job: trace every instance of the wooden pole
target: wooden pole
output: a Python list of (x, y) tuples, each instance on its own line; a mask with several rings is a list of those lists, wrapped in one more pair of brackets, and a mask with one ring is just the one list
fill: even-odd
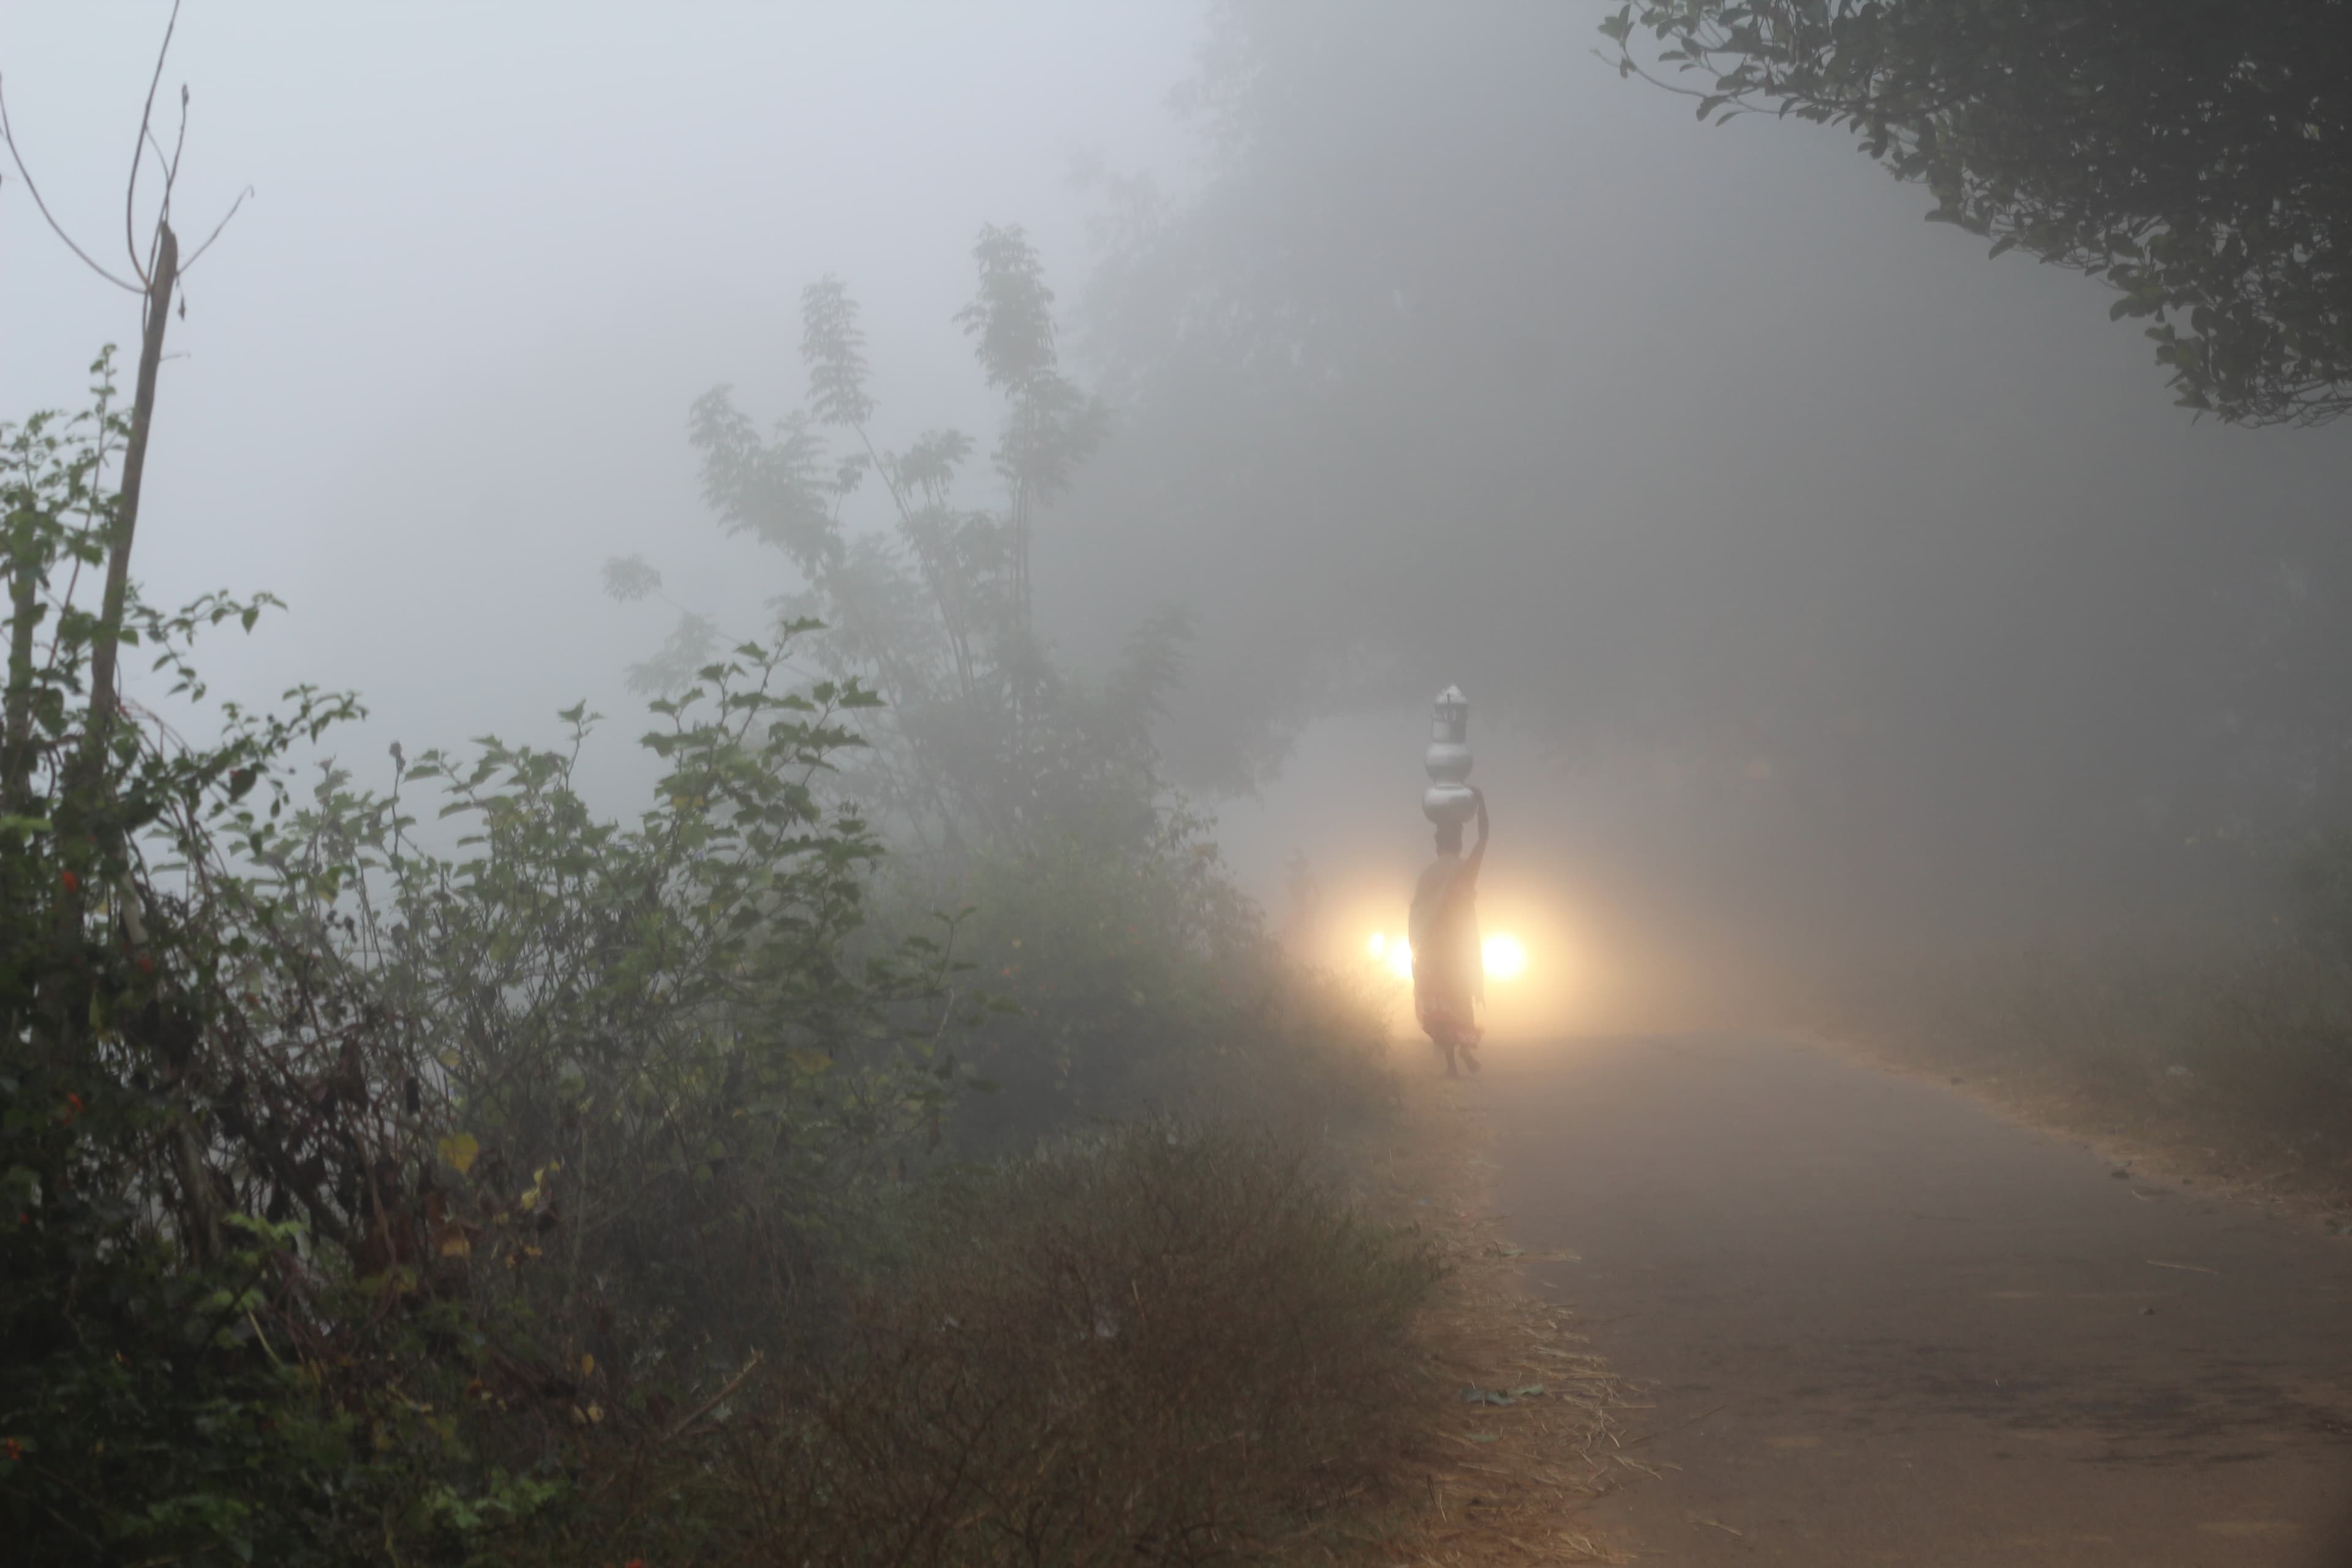
[(167, 222), (158, 222), (156, 259), (149, 289), (131, 426), (109, 546), (108, 564), (99, 630), (92, 647), (90, 711), (88, 736), (92, 763), (99, 763), (119, 706), (117, 685), (118, 649), (127, 597), (130, 557), (134, 539), (165, 331), (178, 273), (177, 238)]

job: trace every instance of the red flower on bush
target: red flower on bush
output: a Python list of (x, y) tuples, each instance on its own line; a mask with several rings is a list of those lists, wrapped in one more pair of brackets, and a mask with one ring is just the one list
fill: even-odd
[(70, 1127), (77, 1117), (86, 1110), (85, 1103), (78, 1094), (68, 1093), (66, 1098), (68, 1102), (64, 1111), (64, 1124)]
[(68, 891), (78, 890), (79, 885), (79, 879), (75, 872), (68, 870), (60, 871), (60, 880), (64, 888)]
[(23, 1450), (19, 1442), (13, 1438), (0, 1440), (0, 1454), (5, 1454), (5, 1458), (11, 1462), (22, 1461)]

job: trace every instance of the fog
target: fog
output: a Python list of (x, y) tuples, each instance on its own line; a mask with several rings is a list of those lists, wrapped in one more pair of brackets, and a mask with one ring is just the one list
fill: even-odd
[[(152, 597), (169, 603), (221, 584), (276, 592), (292, 610), (244, 644), (216, 642), (207, 662), (224, 689), (270, 697), (294, 678), (362, 691), (374, 720), (350, 754), (483, 733), (549, 739), (555, 710), (585, 697), (632, 736), (640, 702), (622, 689), (623, 667), (656, 647), (668, 626), (647, 606), (612, 604), (597, 585), (607, 555), (639, 552), (667, 574), (672, 595), (752, 636), (790, 571), (720, 537), (698, 497), (684, 424), (691, 398), (730, 382), (763, 424), (800, 400), (798, 290), (837, 272), (867, 301), (876, 380), (894, 425), (988, 424), (985, 390), (950, 315), (971, 294), (970, 245), (983, 221), (1025, 224), (1066, 281), (1086, 262), (1085, 215), (1068, 183), (1079, 158), (1181, 167), (1190, 156), (1162, 101), (1187, 67), (1198, 19), (1183, 7), (1112, 16), (1087, 4), (1030, 5), (1002, 19), (942, 5), (711, 6), (674, 14), (625, 5), (399, 6), (333, 11), (202, 0), (185, 8), (164, 79), (194, 95), (178, 221), (194, 240), (247, 183), (256, 194), (190, 279), (186, 321), (174, 326), (139, 552)], [(52, 211), (103, 260), (121, 259), (122, 175), (168, 5), (35, 4), (0, 14), (0, 59), (12, 118)], [(12, 171), (0, 198), (0, 408), (75, 405), (100, 344), (137, 345), (137, 302), (90, 277), (49, 234)]]
[(1208, 95), (1223, 151), (1202, 202), (1173, 205), (1155, 237), (1107, 273), (1091, 303), (1140, 433), (1095, 470), (1065, 558), (1067, 582), (1130, 584), (1132, 596), (1086, 595), (1108, 627), (1154, 595), (1200, 607), (1200, 659), (1171, 744), (1204, 781), (1282, 764), (1244, 837), (1260, 863), (1295, 838), (1319, 867), (1384, 863), (1400, 886), (1419, 847), (1360, 797), (1375, 776), (1409, 795), (1423, 694), (1455, 679), (1479, 701), (1501, 864), (1551, 889), (1599, 974), (1649, 974), (1653, 1005), (1828, 962), (2137, 921), (2265, 918), (2282, 854), (2344, 806), (2345, 713), (2324, 672), (2342, 667), (2347, 562), (2338, 506), (2350, 453), (2340, 432), (2230, 429), (2174, 408), (2136, 323), (2110, 323), (2105, 290), (1922, 220), (1927, 195), (1892, 182), (1842, 133), (1756, 118), (1704, 128), (1685, 100), (1618, 78), (1591, 56), (1590, 9), (1533, 6), (1255, 8), (1229, 18)]
[[(2344, 805), (2347, 547), (2340, 520), (2352, 454), (2341, 431), (2233, 430), (2173, 408), (2143, 340), (2097, 286), (1919, 221), (1927, 205), (1828, 132), (1749, 120), (1717, 129), (1593, 58), (1595, 6), (1091, 5), (299, 8), (193, 4), (164, 78), (194, 92), (181, 226), (199, 230), (248, 182), (257, 195), (195, 273), (166, 376), (140, 547), (152, 597), (266, 587), (293, 610), (212, 660), (224, 690), (264, 696), (298, 679), (361, 689), (373, 712), (351, 755), (485, 732), (550, 739), (552, 710), (583, 696), (633, 733), (623, 669), (661, 640), (660, 616), (599, 595), (602, 561), (642, 552), (679, 598), (747, 635), (790, 578), (776, 558), (720, 535), (698, 495), (686, 406), (721, 382), (763, 423), (800, 401), (798, 289), (838, 273), (865, 304), (876, 387), (894, 435), (994, 417), (952, 313), (971, 290), (968, 247), (982, 222), (1025, 225), (1059, 289), (1071, 368), (1110, 400), (1112, 439), (1039, 524), (1037, 616), (1074, 668), (1095, 669), (1156, 609), (1182, 610), (1194, 632), (1161, 739), (1174, 778), (1219, 810), (1229, 861), (1281, 921), (1294, 855), (1325, 890), (1298, 940), (1327, 958), (1356, 953), (1427, 849), (1417, 805), (1428, 693), (1461, 682), (1496, 823), (1489, 914), (1526, 927), (1546, 984), (1522, 1021), (1628, 1016), (1866, 952), (2208, 911), (2258, 920), (2278, 855)], [(121, 173), (165, 6), (17, 2), (0, 19), (0, 62), (16, 131), (59, 219), (105, 258), (120, 254)], [(10, 176), (0, 193), (0, 412), (71, 402), (98, 344), (132, 339), (136, 305), (79, 270)]]

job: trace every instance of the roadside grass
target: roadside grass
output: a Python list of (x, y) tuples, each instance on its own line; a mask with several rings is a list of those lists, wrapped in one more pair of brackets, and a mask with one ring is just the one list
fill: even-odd
[(2352, 963), (2307, 944), (2234, 939), (2188, 931), (1997, 952), (1885, 972), (1839, 989), (1821, 1015), (1825, 1032), (1891, 1061), (1947, 1074), (2023, 1118), (2144, 1153), (2190, 1176), (2254, 1187), (2325, 1209), (2352, 1207)]
[(1425, 1048), (1401, 1047), (1399, 1133), (1358, 1167), (1360, 1200), (1376, 1212), (1400, 1216), (1426, 1238), (1446, 1271), (1414, 1326), (1414, 1421), (1390, 1472), (1385, 1496), (1349, 1527), (1360, 1553), (1328, 1560), (1444, 1565), (1621, 1562), (1580, 1522), (1583, 1505), (1643, 1468), (1637, 1438), (1624, 1437), (1612, 1414), (1622, 1404), (1615, 1374), (1575, 1331), (1572, 1311), (1530, 1292), (1525, 1266), (1538, 1258), (1509, 1240), (1494, 1199), (1491, 1135), (1475, 1087), (1450, 1085), (1429, 1070)]
[(934, 1212), (923, 1275), (859, 1303), (846, 1352), (815, 1389), (813, 1464), (769, 1468), (822, 1491), (832, 1546), (819, 1560), (857, 1563), (866, 1542), (884, 1547), (871, 1561), (976, 1563), (1233, 1561), (1265, 1552), (1373, 1484), (1410, 1412), (1407, 1328), (1443, 1270), (1428, 1246), (1361, 1215), (1307, 1172), (1305, 1150), (1265, 1134), (1158, 1122), (1112, 1131), (982, 1174)]

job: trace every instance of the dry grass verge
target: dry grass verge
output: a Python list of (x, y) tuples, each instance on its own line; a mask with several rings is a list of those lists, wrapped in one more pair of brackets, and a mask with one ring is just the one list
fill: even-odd
[(2343, 1225), (2352, 1224), (2352, 968), (2294, 948), (2177, 937), (1999, 952), (1886, 974), (1844, 989), (1820, 1032), (1825, 1039), (1895, 1068), (1934, 1073), (2019, 1120), (2083, 1138), (2119, 1162), (2158, 1167), (2192, 1182), (2270, 1198)]
[(894, 1259), (852, 1297), (841, 1330), (816, 1353), (743, 1369), (710, 1404), (633, 1437), (616, 1423), (581, 1433), (598, 1480), (571, 1526), (508, 1560), (651, 1565), (792, 1563), (1065, 1568), (1101, 1563), (1536, 1564), (1610, 1560), (1577, 1525), (1578, 1508), (1622, 1472), (1608, 1373), (1558, 1310), (1525, 1291), (1523, 1261), (1494, 1215), (1486, 1124), (1464, 1097), (1407, 1068), (1395, 1115), (1336, 1141), (1166, 1122), (1118, 1128), (910, 1194), (905, 1226), (881, 1247)]
[(1387, 1463), (1411, 1433), (1415, 1394), (1408, 1327), (1442, 1272), (1434, 1251), (1407, 1233), (1367, 1218), (1309, 1172), (1302, 1149), (1248, 1131), (1158, 1123), (1122, 1128), (977, 1173), (928, 1201), (905, 1258), (856, 1298), (841, 1338), (811, 1363), (750, 1382), (700, 1442), (672, 1452), (602, 1502), (610, 1556), (661, 1563), (1063, 1568), (1117, 1562), (1194, 1564), (1266, 1561), (1328, 1536), (1350, 1503), (1385, 1493)]
[(1464, 1095), (1428, 1073), (1417, 1055), (1403, 1068), (1400, 1137), (1366, 1168), (1363, 1198), (1378, 1211), (1406, 1217), (1446, 1264), (1446, 1276), (1414, 1324), (1417, 1398), (1410, 1439), (1391, 1468), (1388, 1501), (1357, 1534), (1362, 1557), (1314, 1559), (1433, 1565), (1509, 1565), (1616, 1561), (1578, 1522), (1582, 1505), (1614, 1484), (1630, 1462), (1610, 1412), (1617, 1398), (1612, 1372), (1574, 1331), (1569, 1313), (1528, 1291), (1524, 1266), (1530, 1255), (1508, 1240), (1492, 1197), (1494, 1166), (1486, 1122)]

